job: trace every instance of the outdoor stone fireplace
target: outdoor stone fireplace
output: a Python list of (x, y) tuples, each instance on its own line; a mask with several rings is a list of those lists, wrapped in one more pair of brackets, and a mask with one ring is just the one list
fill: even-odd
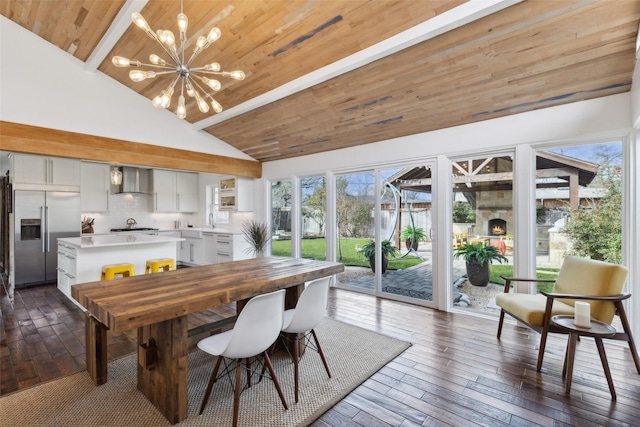
[(507, 234), (507, 226), (506, 221), (498, 218), (494, 218), (489, 220), (488, 225), (488, 235), (493, 236), (498, 236)]

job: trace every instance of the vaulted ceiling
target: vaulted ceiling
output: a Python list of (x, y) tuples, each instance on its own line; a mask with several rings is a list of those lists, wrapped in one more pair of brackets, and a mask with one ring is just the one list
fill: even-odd
[[(201, 113), (192, 99), (187, 97), (187, 121), (260, 161), (270, 161), (358, 145), (629, 91), (635, 62), (636, 41), (640, 19), (640, 0), (527, 0), (490, 0), (466, 2), (462, 0), (358, 0), (256, 1), (238, 0), (216, 1), (184, 0), (182, 8), (190, 20), (185, 47), (189, 56), (198, 38), (217, 25), (223, 35), (196, 59), (196, 66), (218, 61), (224, 70), (243, 70), (247, 77), (242, 81), (221, 78), (222, 89), (213, 95), (226, 111)], [(0, 13), (86, 63), (86, 69), (104, 73), (151, 100), (170, 84), (173, 77), (162, 76), (135, 83), (128, 78), (129, 69), (115, 67), (110, 60), (115, 54), (147, 63), (150, 53), (161, 54), (159, 45), (129, 20), (132, 12), (139, 11), (153, 29), (169, 29), (177, 33), (176, 17), (181, 8), (180, 0), (45, 1), (25, 0), (0, 0)], [(175, 110), (178, 94), (173, 95), (171, 110)]]

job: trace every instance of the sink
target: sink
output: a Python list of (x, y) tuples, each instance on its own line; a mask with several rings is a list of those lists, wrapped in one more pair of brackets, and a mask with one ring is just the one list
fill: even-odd
[(202, 231), (198, 229), (183, 229), (182, 232), (182, 237), (185, 238), (202, 238)]

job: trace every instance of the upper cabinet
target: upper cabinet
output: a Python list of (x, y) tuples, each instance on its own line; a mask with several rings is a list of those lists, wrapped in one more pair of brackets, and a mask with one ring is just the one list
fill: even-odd
[(110, 186), (110, 169), (109, 164), (89, 162), (81, 162), (80, 168), (81, 170), (81, 185), (80, 189), (81, 201), (81, 211), (94, 213), (99, 212), (107, 212), (109, 208), (108, 202)]
[(16, 187), (23, 189), (43, 189), (77, 191), (80, 189), (80, 181), (81, 177), (79, 160), (17, 153), (12, 154), (13, 176), (13, 181)]
[(253, 179), (233, 176), (221, 176), (219, 180), (219, 196), (220, 200), (219, 207), (220, 210), (236, 211), (253, 211)]
[(193, 173), (159, 169), (152, 169), (153, 206), (154, 212), (197, 212), (199, 208), (198, 201), (198, 173)]
[(198, 182), (199, 174), (195, 173), (181, 172), (176, 172), (177, 192), (177, 208), (178, 212), (199, 212)]

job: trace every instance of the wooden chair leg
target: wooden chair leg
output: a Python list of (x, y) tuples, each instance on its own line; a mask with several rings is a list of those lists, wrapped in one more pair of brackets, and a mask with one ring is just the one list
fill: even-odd
[(295, 403), (298, 403), (299, 399), (299, 341), (296, 337), (293, 344), (293, 355), (292, 355), (294, 366), (294, 381), (295, 399)]
[(251, 386), (251, 362), (250, 358), (246, 358), (245, 361), (246, 370), (247, 374), (247, 388), (250, 388)]
[(606, 377), (609, 389), (613, 400), (617, 399), (615, 390), (605, 351), (603, 343), (602, 338), (598, 337), (594, 337), (599, 353), (604, 372)]
[(266, 351), (264, 353), (265, 360), (265, 364), (267, 367), (269, 371), (277, 391), (285, 410), (288, 410), (288, 406), (285, 399), (278, 381), (275, 372), (273, 368), (269, 357)]
[(216, 378), (222, 361), (222, 356), (218, 356), (218, 358), (207, 387), (205, 395), (199, 412), (200, 416), (203, 412), (207, 404)]
[(238, 423), (239, 413), (239, 409), (240, 393), (242, 388), (241, 385), (242, 363), (242, 359), (238, 359), (236, 363), (235, 381), (234, 390), (234, 398), (233, 421), (233, 427), (237, 427)]
[(626, 315), (622, 301), (616, 301), (615, 305), (624, 330), (628, 338), (627, 340), (629, 345), (630, 350), (636, 367), (637, 372), (640, 374), (640, 359), (638, 355), (631, 331), (631, 328)]
[[(267, 352), (269, 355), (273, 355), (275, 353), (277, 342), (278, 344), (278, 340), (276, 338), (276, 340), (267, 351)], [(267, 368), (265, 364), (263, 364), (258, 382), (261, 382), (265, 374)]]
[(499, 320), (499, 323), (497, 333), (497, 339), (499, 340), (501, 337), (501, 333), (503, 325), (505, 313), (503, 309), (501, 309)]
[(544, 355), (544, 351), (546, 346), (546, 342), (549, 329), (549, 325), (551, 321), (551, 313), (553, 302), (553, 298), (548, 297), (545, 310), (545, 314), (543, 320), (543, 325), (541, 333), (539, 351), (537, 365), (537, 372), (541, 371), (542, 364)]
[(332, 377), (325, 357), (316, 334), (314, 330), (311, 330), (312, 335), (315, 341), (318, 352), (324, 365), (324, 366), (329, 378), (331, 378)]

